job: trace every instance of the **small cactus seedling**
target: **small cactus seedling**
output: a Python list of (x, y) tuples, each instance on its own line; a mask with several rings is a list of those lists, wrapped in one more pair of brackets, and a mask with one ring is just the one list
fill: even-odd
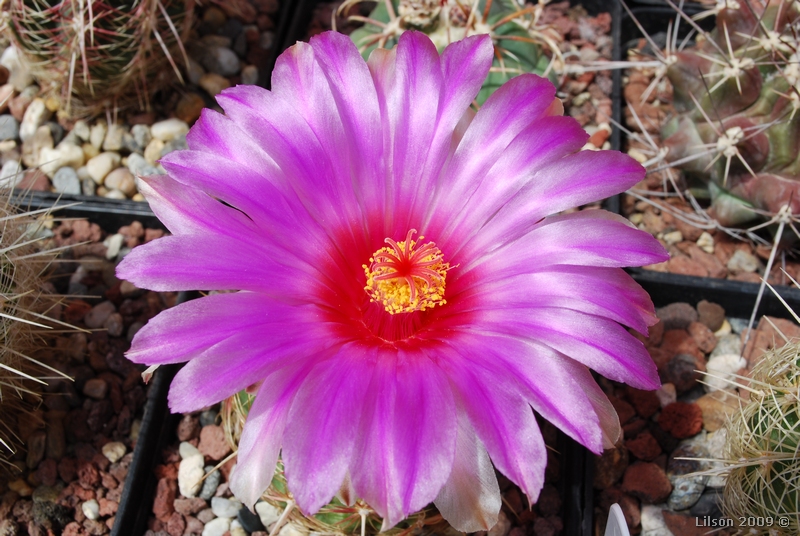
[(724, 491), (722, 508), (725, 515), (733, 520), (746, 519), (764, 519), (763, 526), (751, 528), (748, 534), (780, 535), (800, 534), (800, 458), (797, 451), (800, 446), (800, 344), (796, 341), (767, 352), (751, 373), (749, 402), (733, 415), (727, 426), (726, 457), (730, 465)]
[(60, 105), (62, 113), (68, 117), (92, 116), (110, 109), (119, 109), (136, 105), (146, 109), (151, 94), (169, 81), (170, 67), (181, 78), (175, 58), (185, 58), (182, 42), (189, 34), (194, 0), (3, 0), (6, 21), (12, 40), (45, 92)]
[[(540, 22), (544, 7), (548, 0), (541, 0), (535, 5), (525, 5), (519, 0), (381, 0), (368, 17), (351, 16), (350, 20), (363, 22), (364, 26), (354, 31), (350, 36), (366, 59), (374, 48), (393, 48), (401, 34), (407, 30), (422, 31), (429, 36), (440, 52), (450, 43), (471, 35), (486, 34), (491, 35), (495, 48), (495, 58), (490, 72), (476, 100), (481, 105), (491, 93), (510, 78), (522, 73), (533, 73), (550, 77), (555, 83), (555, 71), (564, 64), (558, 46), (560, 35)], [(365, 0), (347, 0), (340, 7), (341, 12)]]
[(761, 214), (774, 214), (787, 205), (793, 214), (800, 213), (800, 93), (800, 3), (790, 0), (741, 1), (724, 0), (700, 17), (716, 16), (716, 28), (706, 33), (685, 13), (680, 14), (698, 32), (695, 46), (681, 50), (673, 48), (657, 55), (662, 64), (654, 83), (643, 96), (644, 100), (662, 76), (668, 78), (673, 88), (675, 114), (661, 128), (664, 151), (660, 155), (668, 165), (682, 169), (690, 181), (707, 185), (717, 221), (724, 226), (740, 225), (756, 218)]

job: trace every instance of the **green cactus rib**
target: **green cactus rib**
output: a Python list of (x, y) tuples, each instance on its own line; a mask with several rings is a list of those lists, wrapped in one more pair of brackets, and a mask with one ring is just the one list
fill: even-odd
[[(555, 40), (538, 21), (542, 5), (522, 7), (514, 0), (480, 0), (474, 10), (471, 9), (473, 2), (460, 2), (456, 0), (393, 0), (379, 1), (368, 17), (350, 17), (365, 24), (350, 35), (366, 59), (375, 48), (393, 48), (401, 34), (407, 30), (418, 30), (427, 34), (440, 52), (451, 42), (469, 35), (488, 34), (492, 37), (496, 53), (491, 70), (476, 100), (480, 105), (507, 80), (521, 73), (534, 73), (548, 77), (555, 83), (556, 75), (552, 65), (552, 57), (560, 54)], [(341, 5), (343, 9), (364, 0), (350, 0)]]
[(684, 171), (690, 182), (709, 185), (718, 221), (723, 225), (738, 225), (759, 217), (758, 211), (774, 214), (788, 204), (793, 214), (800, 213), (800, 112), (800, 2), (793, 0), (756, 1), (731, 3), (717, 10), (715, 30), (698, 37), (696, 47), (673, 53), (664, 73), (673, 86), (674, 104), (677, 114), (664, 125), (661, 132), (664, 146), (668, 149), (666, 160)]
[(193, 0), (137, 0), (131, 1), (99, 0), (8, 0), (7, 18), (12, 40), (31, 67), (32, 73), (46, 92), (60, 100), (69, 114), (81, 116), (101, 112), (110, 107), (122, 108), (132, 104), (149, 105), (149, 96), (162, 85), (163, 72), (168, 63), (181, 78), (176, 60), (185, 63), (182, 41), (186, 36), (191, 22)]

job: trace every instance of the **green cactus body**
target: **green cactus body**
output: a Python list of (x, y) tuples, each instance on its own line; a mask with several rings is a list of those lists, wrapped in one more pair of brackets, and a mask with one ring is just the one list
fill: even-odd
[(749, 402), (734, 414), (727, 426), (726, 458), (733, 464), (727, 478), (723, 499), (723, 511), (731, 520), (758, 518), (767, 520), (771, 525), (757, 528), (747, 534), (792, 535), (800, 533), (800, 457), (797, 452), (800, 441), (800, 347), (796, 342), (768, 352), (752, 371), (751, 387), (759, 392), (751, 392)]
[(709, 188), (718, 220), (724, 225), (738, 225), (759, 217), (749, 206), (774, 214), (787, 204), (796, 215), (800, 210), (800, 114), (800, 58), (797, 54), (800, 2), (770, 0), (766, 2), (751, 2), (753, 11), (743, 3), (737, 6), (732, 3), (718, 12), (715, 29), (692, 49), (675, 53), (676, 60), (667, 67), (666, 74), (674, 88), (674, 105), (678, 115), (665, 125), (662, 131), (663, 144), (668, 148), (667, 159), (685, 171), (688, 179), (716, 185)]
[(153, 93), (169, 81), (173, 70), (180, 75), (176, 65), (183, 64), (182, 43), (190, 28), (193, 0), (9, 0), (6, 15), (13, 44), (17, 47), (45, 92), (60, 103), (62, 115), (79, 117), (95, 115), (109, 109), (118, 109), (137, 105), (146, 108)]
[[(480, 0), (475, 10), (471, 10), (471, 3), (454, 0), (392, 0), (393, 14), (389, 12), (386, 2), (380, 1), (370, 15), (365, 25), (352, 33), (351, 37), (366, 59), (375, 48), (393, 48), (401, 34), (407, 30), (422, 31), (429, 36), (440, 52), (450, 43), (469, 35), (488, 34), (492, 37), (496, 52), (492, 68), (476, 100), (480, 105), (498, 88), (510, 78), (522, 73), (534, 73), (548, 77), (555, 83), (555, 72), (550, 68), (551, 60), (543, 51), (556, 49), (554, 37), (545, 33), (546, 28), (537, 26), (537, 6), (520, 7), (515, 0), (495, 0), (489, 3), (488, 14), (486, 8), (488, 0)], [(370, 24), (370, 20), (382, 25)]]

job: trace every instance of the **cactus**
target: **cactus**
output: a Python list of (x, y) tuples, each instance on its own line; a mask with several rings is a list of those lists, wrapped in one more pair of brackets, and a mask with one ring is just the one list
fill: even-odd
[[(476, 99), (479, 104), (483, 103), (489, 95), (510, 78), (522, 73), (534, 73), (549, 77), (555, 83), (555, 70), (564, 64), (558, 46), (559, 34), (539, 22), (545, 5), (550, 0), (540, 0), (538, 4), (525, 6), (521, 0), (481, 0), (477, 2), (458, 0), (380, 0), (375, 8), (368, 17), (352, 16), (348, 20), (364, 22), (364, 26), (352, 32), (351, 37), (366, 59), (374, 48), (393, 48), (401, 34), (407, 30), (418, 30), (427, 34), (441, 52), (450, 43), (470, 35), (491, 34), (495, 47), (495, 58), (489, 75)], [(339, 7), (341, 12), (365, 0), (347, 0)], [(551, 57), (546, 56), (545, 51), (549, 52)]]
[(31, 235), (41, 227), (35, 216), (42, 211), (23, 212), (11, 203), (11, 188), (0, 189), (0, 467), (8, 463), (8, 455), (13, 453), (20, 441), (15, 431), (20, 418), (30, 419), (32, 415), (31, 409), (39, 398), (38, 389), (49, 375), (66, 376), (34, 358), (36, 350), (46, 346), (42, 332), (59, 322), (45, 316), (57, 303), (56, 298), (43, 290), (43, 281), (40, 275), (53, 257), (51, 253), (37, 251), (37, 239)]
[[(352, 534), (380, 534), (390, 536), (408, 536), (419, 533), (423, 529), (426, 534), (442, 534), (450, 526), (433, 507), (428, 507), (410, 516), (392, 529), (381, 531), (383, 521), (378, 514), (362, 500), (350, 501), (343, 497), (336, 497), (313, 516), (306, 516), (296, 507), (291, 494), (288, 490), (282, 463), (279, 459), (272, 484), (262, 498), (276, 510), (283, 512), (278, 523), (294, 526), (302, 533), (347, 535)], [(250, 407), (254, 397), (243, 391), (223, 401), (221, 413), (223, 430), (230, 445), (235, 452)], [(277, 533), (280, 527), (272, 528), (272, 533)]]
[(193, 12), (193, 0), (7, 0), (5, 16), (12, 40), (45, 92), (60, 106), (62, 115), (68, 118), (93, 116), (110, 109), (121, 109), (133, 106), (148, 108), (150, 96), (170, 80), (169, 64), (182, 82), (175, 58), (179, 53), (186, 62), (182, 41), (188, 36)]
[(716, 28), (707, 34), (684, 15), (700, 32), (693, 48), (661, 54), (663, 64), (657, 74), (665, 74), (673, 86), (675, 115), (662, 126), (661, 133), (668, 163), (683, 170), (690, 182), (707, 185), (717, 221), (726, 226), (743, 224), (758, 217), (758, 213), (776, 214), (787, 204), (794, 214), (800, 213), (800, 112), (800, 41), (797, 34), (800, 21), (800, 2), (781, 0), (738, 2), (727, 0), (705, 15), (716, 14)]
[(792, 342), (783, 347), (768, 351), (752, 371), (750, 385), (750, 401), (727, 422), (727, 439), (725, 456), (730, 466), (724, 491), (722, 508), (725, 515), (733, 520), (752, 518), (764, 520), (764, 526), (752, 529), (748, 534), (800, 534), (800, 458), (797, 453), (800, 442), (800, 343)]

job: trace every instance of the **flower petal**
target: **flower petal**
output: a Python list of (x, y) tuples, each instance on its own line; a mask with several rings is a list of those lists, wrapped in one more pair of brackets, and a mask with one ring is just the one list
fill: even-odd
[(647, 327), (657, 322), (650, 297), (623, 269), (602, 267), (557, 265), (549, 267), (537, 272), (495, 279), (488, 273), (480, 277), (481, 285), (475, 285), (464, 279), (458, 279), (448, 286), (448, 302), (450, 306), (447, 315), (462, 314), (477, 309), (511, 308), (561, 307), (608, 318), (647, 334)]
[(279, 455), (290, 406), (299, 387), (308, 373), (308, 366), (287, 366), (265, 378), (251, 407), (238, 445), (237, 462), (230, 476), (230, 488), (236, 497), (252, 510), (255, 504), (271, 484)]
[(475, 532), (492, 528), (497, 523), (502, 503), (499, 487), (494, 468), (484, 446), (478, 438), (468, 419), (463, 415), (459, 415), (455, 457), (452, 470), (448, 479), (433, 502), (446, 521), (457, 530), (463, 532)]
[(358, 457), (351, 461), (350, 470), (353, 485), (357, 495), (364, 498), (384, 519), (383, 531), (432, 501), (446, 481), (452, 467), (455, 446), (456, 412), (450, 386), (441, 371), (424, 356), (401, 352), (382, 351), (375, 364), (373, 377), (362, 410), (363, 420), (357, 433)]
[(544, 483), (544, 473), (547, 457), (544, 442), (532, 410), (526, 401), (519, 396), (515, 383), (505, 382), (468, 358), (471, 348), (453, 344), (449, 350), (442, 349), (441, 353), (447, 355), (440, 362), (453, 385), (458, 411), (466, 413), (478, 437), (485, 446), (498, 470), (515, 483), (535, 502)]
[(325, 326), (314, 324), (300, 324), (296, 326), (284, 323), (275, 325), (273, 329), (257, 328), (239, 332), (197, 354), (178, 372), (171, 385), (168, 397), (171, 410), (176, 413), (192, 412), (216, 403), (240, 391), (289, 363), (311, 359), (319, 360), (338, 350), (341, 344)]
[(483, 252), (470, 245), (472, 253), (462, 252), (463, 257), (475, 259), (453, 274), (454, 277), (463, 277), (479, 265), (481, 274), (490, 274), (493, 279), (540, 270), (549, 266), (562, 265), (577, 265), (607, 267), (641, 266), (666, 261), (669, 257), (662, 245), (652, 236), (637, 229), (626, 219), (602, 210), (588, 210), (580, 212), (549, 217), (542, 221), (531, 231), (523, 237), (504, 246), (496, 249), (486, 244)]
[(542, 307), (530, 310), (498, 309), (474, 313), (472, 329), (526, 338), (534, 342), (542, 343), (616, 381), (623, 382), (640, 389), (650, 390), (658, 388), (660, 384), (655, 364), (642, 343), (614, 321), (566, 309)]
[(302, 511), (308, 515), (314, 514), (338, 492), (345, 476), (354, 450), (355, 436), (352, 430), (357, 429), (372, 371), (370, 364), (375, 358), (373, 349), (354, 345), (345, 345), (334, 358), (316, 365), (305, 379), (298, 391), (289, 413), (289, 419), (292, 424), (285, 432), (283, 450), (287, 483)]

